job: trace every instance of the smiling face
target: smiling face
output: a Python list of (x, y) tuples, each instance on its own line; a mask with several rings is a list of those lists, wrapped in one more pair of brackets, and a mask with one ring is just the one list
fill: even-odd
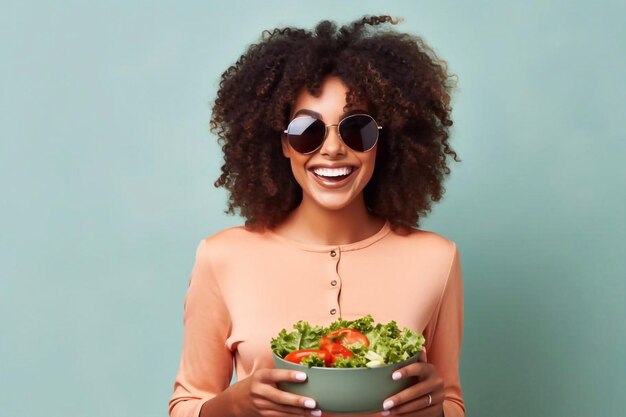
[[(340, 138), (336, 126), (327, 127), (328, 133), (321, 147), (311, 154), (303, 154), (296, 151), (290, 146), (287, 136), (283, 134), (282, 145), (284, 156), (290, 159), (293, 174), (303, 191), (303, 204), (315, 204), (327, 210), (338, 210), (357, 205), (364, 205), (363, 190), (373, 175), (377, 150), (377, 146), (367, 152), (357, 152), (348, 147)], [(355, 104), (352, 109), (344, 109), (348, 88), (341, 79), (335, 76), (328, 76), (322, 84), (320, 97), (314, 97), (305, 88), (299, 93), (292, 109), (290, 121), (296, 117), (318, 117), (327, 125), (335, 125), (349, 113), (368, 113), (368, 106)], [(349, 174), (347, 178), (340, 180), (336, 178), (344, 178), (345, 174)]]

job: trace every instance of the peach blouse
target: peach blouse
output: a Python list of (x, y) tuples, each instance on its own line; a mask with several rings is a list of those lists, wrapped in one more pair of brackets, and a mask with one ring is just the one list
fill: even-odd
[(274, 367), (269, 340), (299, 320), (326, 325), (340, 317), (349, 320), (371, 313), (376, 322), (396, 321), (400, 327), (407, 327), (424, 334), (427, 360), (435, 366), (444, 381), (444, 412), (446, 417), (465, 417), (459, 372), (463, 327), (463, 293), (460, 255), (455, 243), (433, 232), (415, 229), (405, 236), (393, 232), (388, 221), (379, 232), (363, 240), (345, 245), (325, 245), (304, 243), (292, 240), (268, 230), (261, 232), (248, 231), (242, 226), (227, 228), (199, 242), (184, 302), (184, 336), (181, 359), (169, 404), (170, 417), (197, 417), (203, 403), (228, 388), (234, 368), (238, 379), (242, 380), (258, 369)]

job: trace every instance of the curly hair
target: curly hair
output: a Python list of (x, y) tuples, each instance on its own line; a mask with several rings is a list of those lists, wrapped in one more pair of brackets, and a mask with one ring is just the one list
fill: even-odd
[(322, 80), (329, 75), (338, 76), (348, 87), (346, 98), (347, 106), (360, 102), (368, 104), (370, 112), (383, 128), (379, 142), (373, 175), (364, 190), (365, 206), (370, 213), (388, 220), (392, 228), (418, 226), (420, 218), (431, 211), (431, 202), (439, 202), (445, 191), (443, 181), (450, 173), (448, 158), (461, 162), (448, 142), (451, 119), (450, 93), (454, 87), (453, 77), (448, 74), (447, 64), (418, 36), (373, 27), (386, 23), (397, 24), (398, 20), (388, 16), (367, 16), (337, 29), (336, 23), (327, 20), (319, 22), (313, 32), (293, 27), (263, 31), (259, 43), (250, 45), (242, 56), (222, 74), (210, 124), (210, 131), (216, 134), (225, 157), (220, 176), (214, 183), (215, 187), (225, 187), (230, 193), (227, 214), (234, 214), (238, 207), (248, 229), (274, 228), (302, 201), (302, 190), (292, 174), (289, 160), (283, 156), (280, 141), (299, 90), (304, 87), (314, 96), (320, 96)]

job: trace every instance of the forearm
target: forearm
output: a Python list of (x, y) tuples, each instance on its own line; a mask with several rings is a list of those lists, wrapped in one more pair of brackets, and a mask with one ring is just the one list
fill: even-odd
[(234, 388), (236, 384), (233, 384), (223, 391), (203, 404), (200, 412), (199, 417), (240, 417), (240, 413), (237, 408), (238, 400)]
[(232, 398), (231, 386), (219, 394), (207, 401), (202, 405), (199, 417), (236, 417), (234, 406), (234, 402)]

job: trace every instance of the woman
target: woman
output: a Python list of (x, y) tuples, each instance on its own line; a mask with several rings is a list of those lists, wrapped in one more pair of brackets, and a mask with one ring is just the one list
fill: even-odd
[[(305, 381), (306, 374), (274, 369), (269, 340), (299, 320), (325, 325), (339, 318), (352, 319), (371, 313), (377, 322), (392, 321), (424, 334), (426, 342), (421, 361), (402, 368), (393, 378), (419, 377), (418, 383), (384, 401), (380, 415), (464, 417), (465, 411), (458, 372), (463, 322), (463, 299), (460, 259), (455, 243), (440, 235), (414, 228), (420, 219), (443, 194), (443, 178), (450, 173), (446, 160), (457, 155), (448, 145), (451, 82), (444, 63), (417, 37), (391, 31), (373, 32), (379, 24), (398, 22), (387, 16), (367, 17), (339, 29), (330, 21), (319, 22), (313, 33), (294, 27), (265, 32), (261, 43), (250, 46), (243, 56), (223, 74), (213, 113), (212, 130), (219, 135), (225, 159), (221, 175), (215, 184), (230, 190), (229, 213), (239, 208), (247, 226), (229, 228), (200, 241), (185, 300), (183, 352), (169, 407), (171, 417), (322, 415), (314, 400), (278, 390), (277, 381)], [(239, 382), (228, 386), (235, 366)]]

